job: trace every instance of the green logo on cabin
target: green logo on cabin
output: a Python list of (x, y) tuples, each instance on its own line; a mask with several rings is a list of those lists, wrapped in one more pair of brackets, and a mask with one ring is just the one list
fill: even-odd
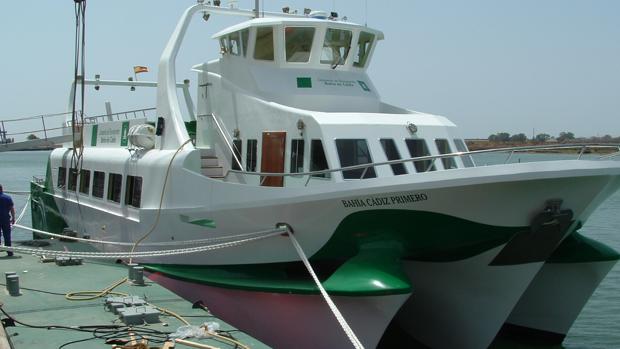
[(359, 80), (357, 81), (361, 88), (365, 91), (370, 92), (370, 89), (364, 81), (361, 81)]
[(128, 144), (128, 137), (129, 125), (129, 121), (126, 121), (122, 123), (121, 136), (120, 146), (127, 146)]
[(92, 126), (91, 141), (91, 146), (93, 146), (93, 147), (97, 145), (98, 126), (97, 124), (96, 124)]
[(297, 88), (312, 88), (312, 81), (310, 77), (297, 77)]

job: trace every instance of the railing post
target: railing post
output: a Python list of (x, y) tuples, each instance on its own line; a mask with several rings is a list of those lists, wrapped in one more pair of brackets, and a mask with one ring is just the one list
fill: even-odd
[(586, 148), (586, 145), (582, 145), (580, 152), (578, 156), (578, 160), (580, 160)]
[(41, 119), (43, 125), (43, 129), (44, 135), (45, 140), (47, 140), (48, 137), (47, 136), (46, 127), (44, 119), (44, 117), (42, 114)]

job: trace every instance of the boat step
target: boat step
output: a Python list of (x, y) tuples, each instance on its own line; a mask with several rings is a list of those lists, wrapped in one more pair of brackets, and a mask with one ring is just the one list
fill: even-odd
[(219, 166), (212, 166), (210, 167), (202, 168), (201, 171), (202, 174), (206, 176), (212, 177), (216, 176), (223, 177), (223, 167)]
[(212, 167), (220, 166), (219, 165), (219, 159), (216, 157), (209, 157), (201, 156), (201, 168)]
[(214, 149), (208, 148), (201, 148), (199, 149), (200, 151), (201, 157), (216, 157), (216, 154)]

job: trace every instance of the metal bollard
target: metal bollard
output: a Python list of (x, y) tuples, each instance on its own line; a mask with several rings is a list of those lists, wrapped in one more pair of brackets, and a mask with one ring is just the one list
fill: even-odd
[(136, 285), (144, 285), (144, 267), (138, 266), (137, 266), (133, 268), (134, 272), (134, 276), (133, 283)]
[(8, 291), (11, 296), (19, 296), (20, 294), (19, 280), (19, 276), (15, 274), (11, 275), (6, 276), (7, 280), (6, 287)]
[(136, 267), (139, 265), (136, 263), (129, 263), (127, 264), (128, 270), (128, 280), (133, 281), (135, 277), (134, 272), (134, 267)]
[(17, 273), (13, 271), (8, 271), (6, 272), (5, 273), (5, 278), (6, 282), (4, 283), (8, 284), (8, 276), (13, 275), (17, 275)]

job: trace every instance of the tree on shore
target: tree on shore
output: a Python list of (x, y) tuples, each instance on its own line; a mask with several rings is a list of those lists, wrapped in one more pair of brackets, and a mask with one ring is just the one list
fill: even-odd
[(527, 137), (524, 133), (521, 133), (513, 135), (508, 139), (512, 142), (523, 143), (524, 143), (527, 141)]
[(562, 143), (576, 139), (574, 133), (570, 132), (560, 132), (559, 136), (557, 138), (558, 142)]
[(491, 142), (508, 142), (510, 139), (510, 134), (505, 132), (500, 132), (489, 136), (488, 139)]
[(545, 133), (542, 133), (535, 136), (535, 141), (542, 143), (547, 142), (551, 137), (550, 135)]
[(27, 140), (33, 140), (40, 139), (34, 134), (30, 134), (27, 136)]

